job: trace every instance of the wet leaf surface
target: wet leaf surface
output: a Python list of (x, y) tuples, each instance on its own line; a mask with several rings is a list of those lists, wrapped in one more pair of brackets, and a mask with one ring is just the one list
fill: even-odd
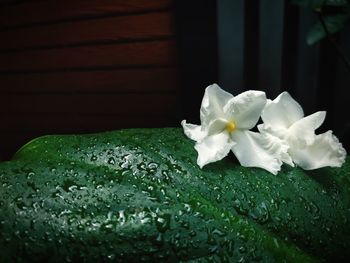
[(0, 262), (177, 262), (182, 261), (199, 262), (303, 262), (344, 260), (350, 256), (350, 175), (350, 160), (341, 168), (327, 168), (308, 172), (287, 166), (276, 176), (260, 169), (242, 167), (234, 160), (229, 158), (207, 166), (201, 170), (196, 164), (196, 154), (192, 142), (183, 136), (181, 128), (161, 129), (135, 129), (89, 135), (47, 136), (39, 138), (22, 147), (11, 161), (0, 164)]

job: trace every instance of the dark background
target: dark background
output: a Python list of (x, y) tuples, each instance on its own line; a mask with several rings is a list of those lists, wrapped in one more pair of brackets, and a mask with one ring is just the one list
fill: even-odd
[[(307, 115), (320, 110), (327, 110), (326, 121), (319, 132), (332, 129), (349, 151), (349, 138), (350, 120), (348, 107), (349, 101), (350, 75), (327, 40), (313, 46), (307, 46), (305, 38), (310, 26), (317, 20), (313, 12), (291, 5), (289, 1), (247, 0), (188, 1), (179, 0), (0, 0), (0, 159), (9, 159), (18, 148), (31, 139), (41, 135), (98, 132), (122, 128), (178, 126), (182, 118), (195, 123), (199, 123), (199, 108), (205, 87), (216, 82), (229, 92), (236, 94), (249, 89), (264, 90), (271, 99), (286, 89), (303, 107)], [(348, 27), (335, 37), (346, 54), (350, 58), (350, 29)]]

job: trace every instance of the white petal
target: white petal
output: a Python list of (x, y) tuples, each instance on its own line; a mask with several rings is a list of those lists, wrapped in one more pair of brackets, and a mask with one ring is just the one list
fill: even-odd
[(182, 126), (184, 130), (185, 135), (191, 139), (198, 142), (199, 141), (203, 139), (207, 134), (205, 131), (202, 131), (201, 126), (188, 123), (187, 124), (185, 119), (181, 123)]
[(303, 118), (304, 114), (301, 106), (290, 96), (288, 92), (282, 92), (276, 99), (272, 101), (268, 101), (263, 111), (261, 116), (264, 123), (272, 127), (279, 128), (288, 128), (295, 122)]
[(227, 104), (224, 109), (225, 115), (227, 119), (235, 121), (237, 128), (242, 129), (250, 129), (254, 127), (258, 121), (260, 117), (262, 111), (266, 103), (266, 97), (265, 92), (252, 90), (249, 90), (238, 95), (230, 100)]
[(230, 138), (227, 132), (223, 132), (218, 134), (212, 135), (205, 138), (200, 142), (195, 145), (195, 149), (197, 150), (198, 154), (197, 163), (201, 168), (205, 165), (209, 163), (217, 161), (223, 159), (230, 151), (231, 147), (235, 144)]
[(303, 148), (291, 148), (290, 151), (293, 160), (297, 165), (306, 170), (310, 170), (328, 166), (335, 167), (339, 167), (345, 162), (346, 152), (342, 145), (338, 140), (332, 133), (332, 130), (327, 132), (316, 136), (314, 143)]
[(224, 117), (224, 113), (223, 110), (224, 106), (233, 96), (220, 88), (217, 84), (214, 84), (207, 87), (202, 101), (200, 112), (201, 125), (204, 127), (207, 127), (213, 119), (222, 118)]
[(287, 141), (288, 139), (289, 144), (298, 144), (298, 147), (302, 147), (306, 145), (312, 144), (315, 139), (315, 131), (324, 121), (326, 115), (326, 111), (320, 111), (301, 119), (293, 124), (288, 130)]
[(249, 131), (244, 131), (238, 130), (233, 132), (231, 136), (233, 140), (236, 144), (232, 148), (232, 150), (236, 156), (242, 166), (251, 167), (259, 167), (264, 169), (276, 175), (279, 170), (282, 164), (280, 153), (280, 149), (276, 145), (272, 144), (270, 140), (258, 133), (253, 132)]
[(287, 131), (287, 129), (279, 129), (281, 130), (276, 129), (272, 129), (272, 127), (268, 126), (265, 124), (259, 124), (257, 127), (261, 134), (268, 140), (269, 140), (271, 145), (274, 145), (274, 147), (279, 147), (279, 155), (282, 162), (289, 164), (289, 165), (294, 167), (294, 164), (291, 157), (288, 152), (289, 146), (289, 145), (287, 141), (283, 139)]
[(257, 127), (260, 133), (266, 133), (276, 137), (282, 140), (285, 138), (287, 133), (288, 133), (288, 129), (282, 128), (280, 128), (272, 127), (264, 123), (262, 124), (257, 125)]
[(279, 138), (268, 133), (262, 132), (261, 134), (266, 140), (266, 144), (269, 149), (271, 149), (271, 151), (275, 153), (274, 155), (283, 162), (289, 165), (294, 167), (294, 164), (291, 157), (288, 152), (289, 148), (289, 147), (288, 143), (284, 140), (280, 139)]
[(211, 135), (220, 133), (224, 131), (226, 126), (228, 122), (227, 120), (223, 119), (219, 118), (221, 119), (216, 119), (211, 122), (210, 123), (208, 129), (208, 135)]

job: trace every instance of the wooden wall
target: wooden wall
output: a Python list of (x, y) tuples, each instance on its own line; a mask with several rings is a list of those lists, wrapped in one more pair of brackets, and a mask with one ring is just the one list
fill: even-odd
[(172, 0), (71, 0), (33, 0), (0, 5), (0, 153), (2, 159), (9, 159), (15, 150), (30, 139), (40, 135), (63, 133), (85, 133), (132, 127), (156, 127), (174, 125), (174, 120), (178, 89), (178, 82), (174, 20)]

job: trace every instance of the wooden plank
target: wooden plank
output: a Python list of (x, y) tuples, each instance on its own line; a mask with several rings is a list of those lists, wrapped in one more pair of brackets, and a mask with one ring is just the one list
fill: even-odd
[(112, 94), (73, 94), (44, 94), (10, 95), (2, 95), (0, 98), (0, 112), (4, 115), (11, 113), (65, 113), (69, 114), (90, 113), (95, 113), (114, 114), (132, 116), (138, 115), (143, 116), (174, 112), (176, 104), (176, 96), (173, 94)]
[(174, 31), (172, 23), (172, 18), (170, 12), (157, 12), (149, 14), (129, 16), (113, 17), (80, 21), (76, 21), (57, 24), (51, 24), (43, 26), (38, 26), (26, 28), (22, 28), (0, 32), (0, 50), (11, 50), (44, 47), (51, 47), (69, 45), (75, 45), (87, 43), (99, 43), (123, 41), (169, 37), (174, 35)]
[(119, 14), (139, 13), (156, 10), (168, 9), (172, 5), (172, 0), (126, 0), (73, 0), (45, 0), (47, 1), (29, 2), (13, 6), (5, 6), (0, 9), (0, 28), (5, 28), (17, 26), (21, 26), (40, 23), (44, 23), (77, 19), (103, 16)]
[(102, 71), (62, 72), (33, 73), (29, 74), (8, 74), (0, 75), (0, 93), (3, 95), (13, 93), (38, 93), (43, 92), (47, 93), (70, 92), (82, 92), (86, 93), (99, 92), (119, 93), (132, 92), (142, 93), (163, 92), (173, 92), (179, 87), (177, 69), (173, 68), (151, 68), (147, 69), (114, 70)]
[(130, 66), (147, 64), (148, 65), (173, 65), (175, 62), (175, 42), (170, 40), (158, 41), (121, 44), (104, 45), (50, 49), (18, 52), (9, 52), (4, 54), (0, 54), (0, 72), (40, 70), (52, 70), (82, 68), (111, 67)]
[(73, 134), (97, 132), (127, 128), (146, 128), (157, 127), (174, 126), (179, 124), (174, 122), (174, 114), (164, 112), (160, 114), (151, 114), (147, 116), (141, 115), (143, 114), (133, 116), (104, 114), (66, 114), (58, 113), (50, 114), (46, 113), (38, 114), (29, 113), (15, 114), (7, 114), (2, 117), (3, 122), (7, 124), (0, 128), (0, 133), (18, 133), (25, 134), (30, 133), (53, 134), (65, 134), (69, 133)]
[[(0, 8), (2, 8), (6, 6), (15, 5), (28, 1), (36, 1), (34, 0), (0, 0)], [(39, 0), (35, 0), (37, 1)]]

